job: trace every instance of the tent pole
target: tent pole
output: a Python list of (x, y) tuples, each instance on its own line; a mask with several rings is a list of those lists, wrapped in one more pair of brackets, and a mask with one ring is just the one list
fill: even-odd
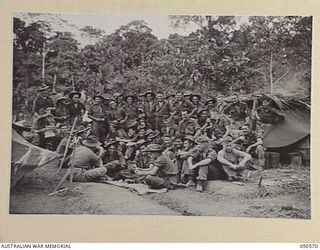
[(73, 132), (74, 132), (76, 122), (77, 122), (78, 117), (76, 117), (74, 121), (71, 129), (70, 134), (67, 141), (66, 147), (64, 152), (63, 157), (61, 160), (60, 165), (57, 172), (58, 172), (58, 174), (61, 169), (66, 157), (69, 146)]

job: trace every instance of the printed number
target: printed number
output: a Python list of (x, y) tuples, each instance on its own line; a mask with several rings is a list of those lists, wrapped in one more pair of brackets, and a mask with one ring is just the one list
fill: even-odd
[(300, 244), (300, 248), (304, 248), (309, 249), (314, 248), (318, 248), (318, 244)]

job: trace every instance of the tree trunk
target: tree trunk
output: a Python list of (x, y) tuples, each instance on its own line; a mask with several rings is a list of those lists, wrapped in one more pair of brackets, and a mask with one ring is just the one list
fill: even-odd
[(56, 92), (56, 88), (55, 90), (56, 87), (57, 75), (55, 72), (54, 76), (52, 90), (54, 92)]
[(269, 70), (270, 84), (270, 92), (272, 95), (274, 90), (273, 81), (273, 74), (272, 76), (273, 72), (273, 54), (271, 51), (270, 60)]
[(75, 82), (73, 72), (71, 75), (71, 79), (73, 91), (75, 91)]
[(42, 78), (44, 84), (45, 82), (45, 64), (46, 50), (45, 41), (43, 44), (42, 60)]

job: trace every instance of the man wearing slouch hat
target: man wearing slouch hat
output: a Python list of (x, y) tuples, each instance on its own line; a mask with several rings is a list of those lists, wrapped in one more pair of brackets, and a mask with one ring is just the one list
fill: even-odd
[[(102, 158), (104, 151), (97, 139), (93, 134), (86, 139), (82, 141), (82, 145), (79, 146), (75, 149), (73, 181), (78, 182), (84, 182), (97, 181), (105, 177), (107, 171), (106, 167), (102, 166)], [(98, 149), (99, 153), (97, 155), (94, 151)]]

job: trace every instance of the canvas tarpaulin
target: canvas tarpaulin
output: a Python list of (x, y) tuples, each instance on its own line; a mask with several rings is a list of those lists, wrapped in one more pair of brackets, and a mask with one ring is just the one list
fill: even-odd
[(276, 148), (285, 147), (297, 142), (310, 134), (310, 113), (308, 109), (303, 111), (299, 110), (282, 110), (285, 117), (284, 121), (279, 122), (269, 128), (266, 132), (263, 139), (264, 143), (264, 147), (269, 148)]
[(12, 146), (11, 169), (11, 187), (15, 185), (17, 181), (21, 179), (26, 173), (30, 172), (36, 168), (40, 167), (53, 162), (54, 160), (58, 160), (59, 155), (56, 153), (36, 146), (32, 144), (27, 141), (14, 130), (12, 130)]

